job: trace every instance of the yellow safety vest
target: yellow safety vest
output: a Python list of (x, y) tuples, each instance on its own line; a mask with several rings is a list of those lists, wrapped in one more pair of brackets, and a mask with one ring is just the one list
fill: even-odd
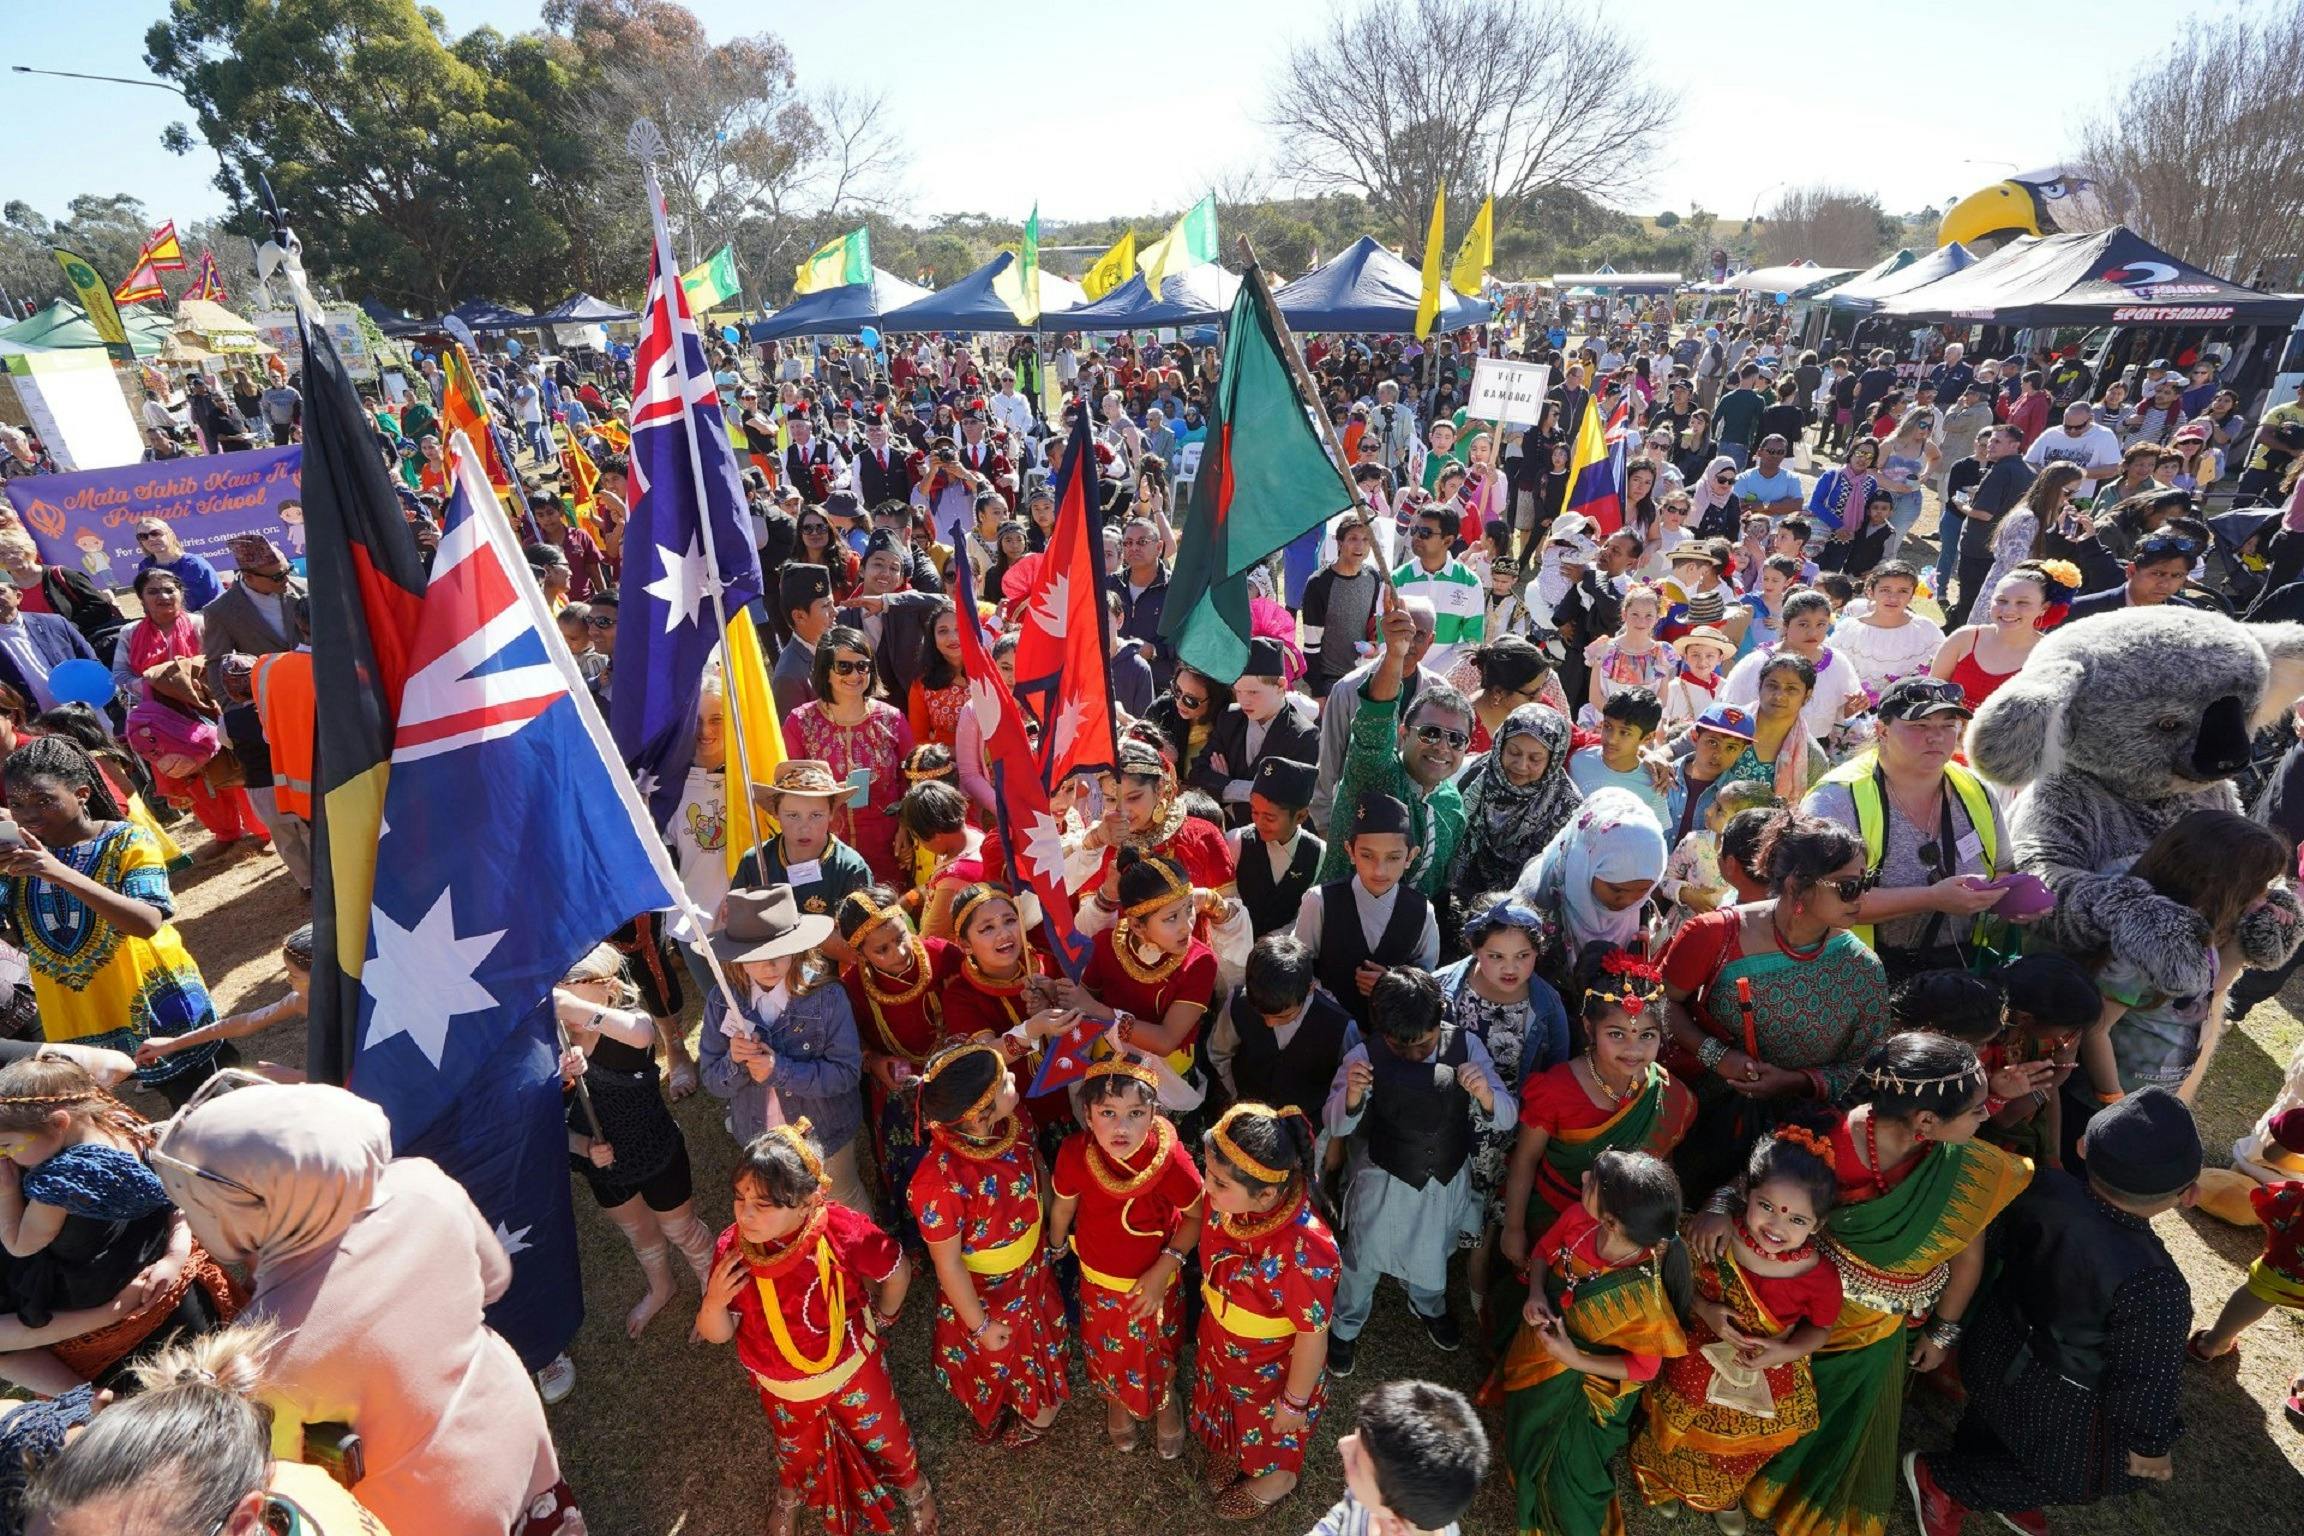
[[(1875, 775), (1878, 751), (1874, 746), (1825, 773), (1816, 786), (1841, 785), (1849, 792), (1856, 814), (1859, 834), (1865, 849), (1867, 873), (1877, 871), (1885, 855), (1886, 817), (1879, 779)], [(1973, 771), (1956, 762), (1947, 762), (1944, 772), (1977, 835), (1987, 871), (1999, 870), (1996, 824), (1988, 792)], [(1873, 925), (1857, 925), (1848, 930), (1869, 947), (1875, 947)]]

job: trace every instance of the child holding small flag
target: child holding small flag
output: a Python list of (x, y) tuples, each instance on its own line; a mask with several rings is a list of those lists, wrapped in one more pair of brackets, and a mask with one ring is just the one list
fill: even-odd
[(1020, 1096), (1003, 1052), (989, 1041), (966, 1041), (946, 1047), (930, 1060), (923, 1078), (920, 1107), (931, 1126), (929, 1150), (913, 1177), (908, 1197), (940, 1285), (933, 1354), (935, 1376), (974, 1419), (980, 1442), (997, 1437), (1012, 1449), (1036, 1441), (1048, 1430), (1069, 1393), (1065, 1364), (1064, 1314), (1044, 1252), (1039, 1161), (1016, 1113)]
[(734, 1224), (717, 1239), (714, 1265), (696, 1321), (697, 1336), (711, 1343), (735, 1342), (739, 1360), (753, 1376), (777, 1446), (778, 1489), (767, 1527), (772, 1536), (791, 1536), (803, 1504), (820, 1518), (830, 1536), (894, 1532), (899, 1496), (911, 1530), (921, 1536), (937, 1529), (937, 1507), (880, 1351), (878, 1335), (893, 1322), (909, 1288), (911, 1272), (899, 1246), (864, 1217), (826, 1198), (824, 1167), (802, 1121), (757, 1136), (741, 1153), (733, 1176)]
[(1145, 1059), (1157, 1078), (1162, 1108), (1180, 1112), (1197, 1108), (1206, 1095), (1195, 1069), (1194, 1047), (1218, 986), (1218, 965), (1213, 949), (1193, 935), (1198, 908), (1192, 883), (1176, 860), (1123, 847), (1118, 854), (1119, 921), (1093, 937), (1094, 950), (1078, 985), (1059, 980), (1051, 984), (1056, 996), (1088, 1018), (1112, 1020), (1109, 1045)]
[(1174, 1460), (1184, 1448), (1184, 1412), (1174, 1390), (1183, 1305), (1178, 1277), (1198, 1243), (1203, 1220), (1201, 1177), (1173, 1124), (1158, 1112), (1159, 1076), (1134, 1058), (1116, 1054), (1090, 1066), (1079, 1090), (1078, 1109), (1088, 1128), (1065, 1140), (1052, 1174), (1051, 1248), (1071, 1247), (1081, 1267), (1080, 1331), (1085, 1371), (1108, 1402), (1107, 1434), (1121, 1452), (1135, 1450), (1143, 1420), (1156, 1418), (1156, 1446), (1162, 1459)]

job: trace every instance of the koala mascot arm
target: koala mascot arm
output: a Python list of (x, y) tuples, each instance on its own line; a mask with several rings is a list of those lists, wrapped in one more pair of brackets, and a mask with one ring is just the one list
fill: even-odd
[[(2192, 809), (2241, 809), (2228, 775), (2244, 762), (2248, 728), (2304, 692), (2304, 625), (2243, 625), (2197, 610), (2149, 607), (2089, 619), (2059, 631), (2035, 650), (2021, 673), (1987, 699), (1970, 727), (1968, 757), (1984, 778), (2029, 790), (2010, 818), (2015, 860), (2054, 889), (2059, 904), (2037, 931), (2047, 942), (2076, 955), (2109, 948), (2142, 970), (2155, 988), (2178, 997), (2208, 992), (2215, 982), (2206, 924), (2199, 915), (2122, 872), (2162, 831)], [(2276, 887), (2270, 900), (2242, 925), (2240, 948), (2251, 966), (2279, 965), (2304, 936), (2294, 895)]]

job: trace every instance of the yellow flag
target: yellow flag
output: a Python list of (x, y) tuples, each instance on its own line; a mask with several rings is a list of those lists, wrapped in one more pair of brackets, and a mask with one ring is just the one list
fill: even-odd
[(1444, 220), (1445, 182), (1437, 189), (1423, 254), (1421, 289), (1414, 334), (1420, 340), (1431, 334), (1443, 302)]
[[(741, 784), (740, 762), (748, 766), (753, 783), (763, 787), (772, 782), (776, 766), (785, 760), (786, 753), (759, 638), (749, 609), (739, 608), (730, 616), (723, 644), (725, 691), (724, 730), (728, 733), (726, 757), (726, 861), (729, 872), (764, 839), (753, 810), (753, 796)], [(738, 732), (743, 742), (741, 758), (736, 744)]]
[(1482, 279), (1493, 262), (1493, 197), (1484, 201), (1456, 256), (1450, 275), (1450, 285), (1461, 296), (1476, 300), (1482, 297)]
[(1081, 279), (1081, 285), (1090, 300), (1098, 299), (1125, 283), (1135, 270), (1136, 252), (1136, 236), (1130, 229), (1088, 269)]

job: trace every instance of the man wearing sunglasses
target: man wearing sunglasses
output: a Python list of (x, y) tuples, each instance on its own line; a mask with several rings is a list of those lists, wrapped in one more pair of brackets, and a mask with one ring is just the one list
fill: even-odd
[[(2209, 529), (2195, 517), (2182, 516), (2171, 519), (2137, 543), (2127, 564), (2125, 583), (2074, 598), (2064, 624), (2127, 608), (2164, 605), (2182, 607), (2199, 606), (2181, 595), (2195, 566), (2209, 546)], [(2190, 505), (2188, 493), (2166, 493)]]
[(190, 612), (199, 612), (221, 595), (223, 588), (222, 580), (212, 563), (205, 558), (184, 549), (169, 524), (155, 516), (138, 520), (135, 533), (137, 547), (142, 556), (137, 570), (164, 568), (175, 574), (184, 593), (184, 608)]
[(1868, 888), (1856, 896), (1855, 930), (1879, 955), (1891, 984), (1929, 969), (1964, 968), (1973, 919), (2002, 899), (2003, 890), (1987, 882), (2012, 870), (2009, 835), (2000, 810), (1972, 770), (1952, 760), (1972, 712), (1959, 683), (1917, 676), (1892, 683), (1879, 700), (1876, 744), (1829, 772), (1803, 802), (1801, 809), (1852, 830), (1864, 844)]
[(1418, 643), (1419, 625), (1396, 588), (1387, 586), (1377, 629), (1384, 649), (1375, 670), (1360, 687), (1360, 705), (1351, 725), (1349, 748), (1331, 797), (1328, 845), (1318, 874), (1323, 885), (1353, 873), (1347, 846), (1353, 818), (1365, 795), (1373, 792), (1395, 797), (1409, 809), (1411, 864), (1406, 880), (1435, 903), (1445, 902), (1446, 873), (1465, 830), (1465, 809), (1453, 777), (1462, 765), (1474, 723), (1470, 701), (1445, 681), (1426, 684), (1404, 711), (1399, 704), (1410, 651)]
[(1435, 614), (1434, 642), (1424, 664), (1445, 676), (1464, 649), (1481, 641), (1485, 623), (1485, 601), (1479, 577), (1452, 552), (1453, 516), (1445, 506), (1419, 506), (1409, 522), (1409, 557), (1392, 572), (1391, 587), (1401, 596), (1420, 597), (1431, 603)]

